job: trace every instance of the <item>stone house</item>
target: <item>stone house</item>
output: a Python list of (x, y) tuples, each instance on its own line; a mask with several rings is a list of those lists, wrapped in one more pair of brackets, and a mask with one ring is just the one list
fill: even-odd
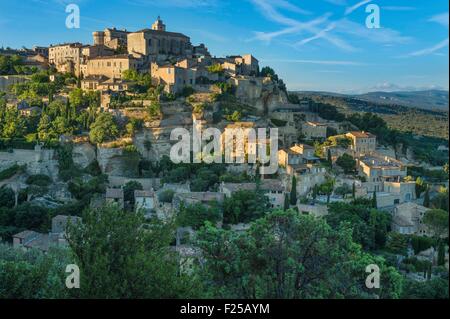
[(327, 130), (328, 126), (326, 123), (314, 122), (306, 121), (308, 122), (303, 123), (302, 126), (302, 132), (306, 139), (309, 140), (325, 140), (327, 137)]
[(224, 199), (224, 194), (219, 192), (189, 192), (187, 193), (176, 193), (174, 196), (172, 205), (175, 210), (179, 209), (182, 203), (186, 205), (191, 205), (199, 203), (205, 205), (212, 205), (216, 203), (222, 203)]
[(58, 72), (65, 73), (71, 73), (77, 76), (81, 74), (81, 69), (80, 67), (83, 61), (82, 49), (87, 47), (80, 43), (68, 43), (66, 44), (62, 44), (51, 46), (49, 48), (49, 58), (48, 60), (50, 64), (55, 66)]
[(136, 211), (143, 210), (145, 214), (148, 214), (155, 209), (155, 194), (153, 190), (147, 191), (135, 190), (134, 194), (135, 202), (135, 209)]
[(138, 70), (141, 64), (139, 60), (127, 54), (121, 54), (123, 55), (105, 56), (99, 56), (88, 60), (83, 74), (86, 78), (92, 75), (99, 76), (104, 76), (110, 79), (122, 79), (124, 71), (129, 70)]
[(429, 232), (427, 228), (423, 223), (422, 220), (426, 212), (430, 209), (412, 202), (408, 202), (396, 206), (393, 211), (393, 215), (392, 222), (391, 226), (393, 231), (403, 234), (414, 235), (428, 236)]
[(154, 85), (160, 85), (164, 86), (164, 90), (169, 93), (178, 93), (182, 91), (186, 86), (194, 86), (196, 83), (197, 73), (195, 69), (191, 68), (186, 68), (174, 65), (165, 65), (161, 66), (156, 63), (151, 63), (151, 67), (150, 74), (151, 72), (152, 81)]
[(375, 151), (377, 143), (376, 140), (376, 136), (370, 133), (363, 131), (361, 132), (355, 131), (346, 134), (346, 137), (350, 138), (352, 141), (350, 148), (357, 156), (364, 154), (367, 154), (372, 152)]
[[(261, 180), (259, 188), (269, 200), (269, 205), (273, 208), (284, 208), (284, 203), (286, 188), (280, 180), (265, 179)], [(227, 197), (231, 197), (233, 193), (243, 190), (254, 191), (258, 188), (257, 187), (256, 183), (222, 183), (219, 188), (219, 192), (223, 193)]]
[(124, 193), (123, 189), (108, 188), (106, 191), (106, 193), (105, 198), (107, 203), (114, 203), (118, 205), (119, 207), (123, 209), (124, 207)]

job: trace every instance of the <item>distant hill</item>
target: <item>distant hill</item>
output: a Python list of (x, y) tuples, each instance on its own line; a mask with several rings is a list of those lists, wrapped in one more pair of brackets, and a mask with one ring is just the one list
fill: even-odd
[(415, 108), (427, 110), (444, 111), (449, 112), (449, 92), (444, 90), (423, 90), (421, 91), (397, 91), (391, 92), (379, 91), (360, 94), (347, 94), (316, 91), (305, 91), (295, 92), (303, 95), (322, 96), (345, 98), (353, 99), (380, 104), (389, 105), (394, 108), (401, 106), (411, 108)]
[(427, 90), (425, 91), (410, 91), (388, 92), (373, 92), (352, 96), (355, 98), (367, 101), (385, 104), (394, 104), (429, 110), (449, 111), (449, 92), (441, 90)]
[[(359, 95), (350, 95), (336, 93), (322, 92), (303, 91), (301, 92), (290, 92), (297, 95), (301, 99), (310, 99), (317, 103), (327, 104), (335, 106), (340, 113), (348, 115), (361, 112), (369, 112), (377, 114), (385, 120), (390, 127), (401, 131), (412, 132), (419, 135), (441, 138), (448, 140), (448, 120), (449, 116), (448, 99), (448, 91), (433, 91), (436, 93), (428, 93), (432, 91), (410, 92), (378, 92)], [(423, 102), (428, 95), (428, 103)], [(430, 96), (440, 96), (433, 100)], [(387, 98), (396, 98), (395, 102)], [(447, 103), (444, 108), (443, 101)], [(436, 104), (436, 100), (441, 101)]]

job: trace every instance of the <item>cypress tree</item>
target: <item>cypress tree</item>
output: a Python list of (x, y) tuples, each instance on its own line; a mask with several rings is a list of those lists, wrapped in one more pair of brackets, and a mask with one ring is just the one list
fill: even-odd
[(427, 187), (427, 189), (424, 196), (423, 206), (427, 207), (428, 209), (430, 206), (430, 201), (429, 190)]
[(355, 199), (356, 197), (356, 187), (355, 182), (353, 182), (352, 187), (352, 198)]
[(332, 167), (332, 160), (331, 151), (328, 147), (327, 154), (327, 161), (330, 167)]
[(372, 199), (372, 204), (373, 208), (377, 208), (377, 200), (376, 191), (374, 191)]
[(285, 211), (289, 209), (290, 207), (289, 197), (287, 193), (285, 194), (284, 205), (284, 209)]
[(295, 175), (292, 178), (292, 184), (290, 196), (290, 204), (292, 205), (296, 205), (297, 203), (297, 196), (296, 185), (297, 183)]
[(438, 266), (441, 266), (445, 264), (445, 246), (443, 242), (441, 240), (438, 247), (438, 258), (437, 262)]

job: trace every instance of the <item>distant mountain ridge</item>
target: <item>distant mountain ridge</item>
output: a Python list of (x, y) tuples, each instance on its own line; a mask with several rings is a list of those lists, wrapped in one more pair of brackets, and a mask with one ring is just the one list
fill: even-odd
[(373, 92), (352, 96), (355, 98), (371, 102), (386, 104), (394, 104), (429, 110), (449, 111), (449, 92), (442, 90), (426, 90), (424, 91), (408, 91), (386, 92)]
[(421, 91), (397, 91), (393, 92), (377, 91), (361, 94), (348, 94), (317, 91), (296, 91), (299, 93), (323, 96), (329, 96), (353, 98), (358, 100), (380, 104), (396, 105), (427, 110), (435, 110), (449, 112), (449, 92), (445, 90), (423, 90)]

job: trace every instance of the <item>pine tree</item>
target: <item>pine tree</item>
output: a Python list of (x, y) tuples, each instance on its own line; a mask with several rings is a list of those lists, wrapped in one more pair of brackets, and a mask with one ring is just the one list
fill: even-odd
[(297, 193), (296, 189), (297, 183), (295, 175), (292, 178), (292, 183), (290, 197), (290, 204), (292, 205), (296, 205), (297, 203)]
[(372, 199), (372, 204), (373, 208), (377, 208), (377, 200), (376, 191), (374, 191)]

